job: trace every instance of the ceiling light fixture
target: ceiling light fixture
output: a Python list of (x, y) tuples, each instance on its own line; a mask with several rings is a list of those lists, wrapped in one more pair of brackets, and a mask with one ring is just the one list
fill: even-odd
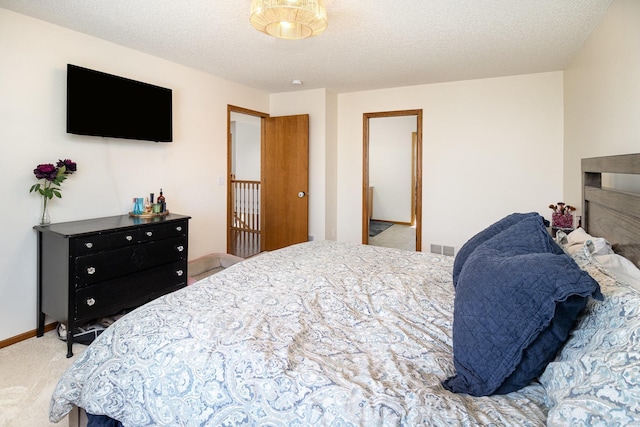
[(252, 0), (250, 16), (250, 22), (256, 29), (271, 36), (284, 39), (301, 39), (317, 35), (323, 32), (327, 26), (327, 15), (323, 0)]

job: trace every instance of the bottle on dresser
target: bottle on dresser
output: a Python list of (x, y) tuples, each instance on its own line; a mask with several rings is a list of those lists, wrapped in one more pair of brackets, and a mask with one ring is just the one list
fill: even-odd
[(161, 214), (162, 213), (166, 212), (166, 200), (163, 194), (163, 191), (161, 187), (159, 194), (157, 198), (157, 203), (161, 205), (160, 210)]

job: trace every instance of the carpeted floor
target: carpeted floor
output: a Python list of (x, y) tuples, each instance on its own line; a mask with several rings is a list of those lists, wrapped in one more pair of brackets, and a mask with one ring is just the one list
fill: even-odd
[(393, 225), (393, 222), (374, 220), (370, 220), (369, 225), (369, 237), (373, 237), (376, 236)]
[(31, 338), (4, 348), (0, 349), (0, 427), (42, 427), (53, 426), (62, 427), (68, 425), (67, 418), (56, 424), (49, 422), (48, 417), (50, 398), (57, 382), (67, 367), (71, 365), (87, 347), (78, 343), (73, 345), (74, 357), (66, 359), (66, 343), (58, 339), (55, 330), (46, 333), (42, 338)]

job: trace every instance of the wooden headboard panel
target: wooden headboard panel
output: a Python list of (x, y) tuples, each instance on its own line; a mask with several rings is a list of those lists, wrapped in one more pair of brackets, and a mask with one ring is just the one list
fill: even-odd
[(582, 159), (583, 209), (582, 225), (589, 234), (599, 237), (603, 237), (613, 244), (640, 244), (640, 188), (636, 194), (602, 187), (602, 173), (627, 174), (640, 174), (640, 154), (622, 155)]

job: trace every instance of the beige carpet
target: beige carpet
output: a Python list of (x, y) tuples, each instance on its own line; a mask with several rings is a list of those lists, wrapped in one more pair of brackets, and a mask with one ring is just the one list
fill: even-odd
[(4, 348), (0, 349), (0, 427), (25, 427), (68, 426), (67, 418), (56, 424), (49, 422), (48, 415), (50, 398), (57, 382), (66, 368), (71, 365), (87, 347), (78, 343), (73, 345), (74, 357), (66, 359), (66, 343), (58, 339), (55, 331), (50, 331), (40, 338), (31, 338)]

